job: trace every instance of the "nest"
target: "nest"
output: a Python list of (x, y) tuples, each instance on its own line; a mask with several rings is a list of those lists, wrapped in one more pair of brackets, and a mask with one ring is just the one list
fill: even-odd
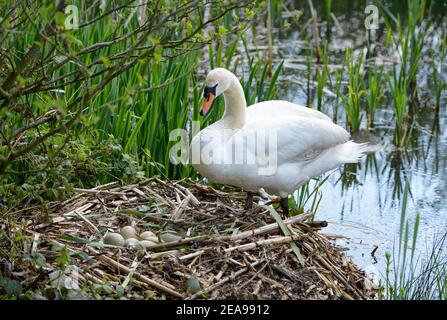
[[(0, 269), (2, 273), (16, 278), (26, 288), (35, 288), (42, 292), (63, 275), (62, 270), (55, 274), (56, 266), (60, 265), (60, 256), (55, 252), (55, 248), (63, 248), (68, 252), (70, 264), (76, 266), (79, 287), (84, 293), (96, 285), (109, 284), (109, 298), (154, 299), (372, 299), (377, 290), (365, 274), (330, 241), (338, 235), (323, 234), (319, 230), (325, 226), (324, 222), (313, 221), (313, 213), (305, 213), (281, 220), (272, 206), (255, 205), (253, 209), (243, 210), (244, 196), (239, 190), (228, 188), (219, 190), (190, 181), (168, 182), (155, 178), (122, 186), (115, 182), (89, 189), (75, 189), (76, 195), (65, 201), (51, 204), (47, 212), (30, 208), (23, 211), (14, 221), (4, 222), (4, 228), (9, 232), (11, 239), (20, 230), (32, 241), (22, 250), (29, 255), (40, 253), (51, 266), (41, 269), (35, 263), (12, 255), (0, 257), (3, 263)], [(130, 248), (105, 245), (102, 240), (107, 232), (118, 232), (120, 228), (131, 224), (140, 232), (149, 230), (158, 235), (168, 230), (182, 237), (174, 241), (162, 242), (149, 248)], [(96, 298), (93, 292), (86, 298)], [(7, 242), (1, 246), (11, 246)]]

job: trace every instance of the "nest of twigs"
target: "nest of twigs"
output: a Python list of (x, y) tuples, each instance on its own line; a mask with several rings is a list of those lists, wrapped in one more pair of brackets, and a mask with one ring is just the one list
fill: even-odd
[[(55, 279), (62, 277), (67, 266), (61, 269), (60, 251), (62, 247), (70, 257), (66, 263), (76, 267), (78, 286), (73, 288), (85, 293), (78, 297), (95, 298), (94, 286), (108, 284), (109, 296), (114, 298), (171, 299), (372, 299), (377, 291), (365, 274), (330, 241), (335, 235), (324, 234), (318, 231), (326, 224), (314, 221), (311, 213), (303, 213), (280, 221), (271, 207), (255, 205), (253, 209), (245, 210), (243, 194), (234, 189), (217, 190), (211, 187), (187, 181), (169, 182), (154, 178), (121, 187), (118, 183), (111, 183), (87, 190), (75, 189), (76, 195), (66, 201), (52, 204), (46, 213), (35, 209), (24, 210), (14, 221), (4, 222), (3, 228), (7, 229), (11, 238), (20, 231), (32, 240), (22, 248), (22, 256), (35, 256), (37, 252), (47, 260), (46, 267), (40, 267), (31, 259), (20, 259), (15, 255), (1, 257), (1, 273), (19, 280), (24, 288), (33, 288), (42, 292), (54, 287)], [(149, 248), (130, 248), (105, 245), (102, 240), (107, 232), (119, 232), (120, 228), (131, 224), (140, 232), (149, 230), (158, 235), (169, 230), (180, 236), (180, 240), (162, 242)], [(4, 242), (2, 247), (12, 245)]]

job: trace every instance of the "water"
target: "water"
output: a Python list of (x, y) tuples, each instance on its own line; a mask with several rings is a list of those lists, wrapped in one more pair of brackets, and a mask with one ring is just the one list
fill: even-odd
[[(431, 111), (431, 67), (427, 54), (429, 48), (425, 48), (418, 79), (421, 95), (421, 112), (417, 115), (413, 138), (405, 150), (398, 151), (392, 145), (394, 123), (392, 102), (388, 95), (385, 99), (376, 115), (375, 129), (353, 138), (362, 141), (369, 141), (377, 146), (377, 151), (371, 154), (358, 165), (349, 165), (330, 173), (328, 181), (321, 187), (322, 199), (317, 214), (317, 220), (326, 220), (331, 223), (323, 232), (342, 234), (350, 239), (337, 239), (339, 245), (347, 248), (347, 252), (357, 264), (370, 270), (376, 269), (383, 274), (385, 267), (385, 252), (392, 252), (398, 244), (401, 213), (401, 200), (406, 178), (409, 182), (410, 194), (407, 209), (407, 217), (410, 222), (410, 233), (417, 213), (420, 213), (420, 228), (418, 236), (416, 255), (424, 259), (429, 252), (434, 238), (439, 237), (447, 231), (447, 134), (445, 129), (447, 124), (445, 96), (443, 99), (439, 119)], [(346, 47), (352, 47), (356, 56), (362, 54), (367, 44), (367, 33), (364, 26), (364, 16), (363, 11), (366, 5), (361, 1), (357, 5), (346, 8), (345, 1), (333, 1), (333, 13), (337, 18), (339, 25), (331, 23), (330, 28), (326, 28), (327, 24), (322, 24), (319, 29), (323, 40), (328, 36), (331, 63), (335, 69), (343, 60)], [(279, 53), (285, 61), (284, 76), (281, 83), (278, 98), (304, 105), (308, 102), (306, 57), (309, 48), (305, 41), (305, 33), (292, 26), (289, 30), (276, 33)], [(435, 16), (430, 17), (439, 27), (430, 34), (429, 43), (434, 47), (438, 45), (446, 25), (446, 4), (440, 1)], [(344, 106), (327, 92), (325, 98), (322, 111), (332, 117), (338, 107), (337, 123), (344, 126)], [(396, 14), (402, 9), (399, 3), (392, 2), (388, 9)], [(396, 60), (396, 55), (389, 52), (381, 60), (391, 62)], [(378, 29), (376, 36), (378, 40), (386, 31)], [(311, 90), (313, 105), (316, 106), (315, 91)], [(317, 5), (319, 16), (323, 16), (322, 9)], [(296, 9), (307, 9), (297, 4)], [(311, 35), (308, 31), (307, 36), (311, 39)], [(363, 122), (362, 129), (367, 126)]]

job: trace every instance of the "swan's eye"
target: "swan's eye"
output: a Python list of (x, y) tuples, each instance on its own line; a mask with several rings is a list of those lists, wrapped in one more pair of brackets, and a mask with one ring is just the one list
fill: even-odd
[(214, 96), (216, 96), (216, 92), (217, 84), (216, 85), (211, 87), (207, 86), (205, 87), (204, 92), (204, 98), (208, 100), (209, 100), (210, 93)]

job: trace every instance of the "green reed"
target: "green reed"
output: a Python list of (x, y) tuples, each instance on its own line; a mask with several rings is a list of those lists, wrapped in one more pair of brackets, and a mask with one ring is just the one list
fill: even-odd
[(312, 190), (310, 190), (310, 181), (308, 181), (300, 187), (298, 191), (297, 206), (303, 213), (305, 208), (309, 201), (312, 201), (308, 210), (309, 210), (315, 214), (317, 211), (320, 203), (322, 199), (322, 194), (320, 190), (324, 183), (329, 179), (329, 175), (320, 181), (316, 181)]
[(384, 281), (381, 281), (379, 292), (379, 299), (396, 300), (411, 300), (438, 299), (445, 300), (447, 296), (447, 261), (443, 258), (442, 249), (444, 245), (447, 234), (445, 234), (440, 238), (435, 240), (427, 260), (422, 261), (415, 257), (420, 221), (420, 215), (416, 214), (414, 223), (411, 230), (409, 221), (407, 218), (407, 207), (409, 192), (409, 184), (406, 180), (402, 202), (399, 235), (397, 253), (395, 249), (393, 254), (387, 252), (385, 255), (386, 259), (386, 267)]
[[(201, 51), (193, 50), (177, 57), (169, 57), (169, 50), (161, 51), (158, 59), (141, 61), (132, 69), (121, 76), (108, 86), (89, 104), (88, 117), (93, 120), (90, 131), (82, 134), (90, 134), (99, 140), (104, 140), (112, 134), (122, 145), (124, 152), (132, 156), (148, 176), (158, 174), (171, 178), (180, 178), (196, 175), (191, 166), (176, 165), (172, 161), (172, 156), (169, 152), (174, 145), (181, 142), (183, 151), (187, 151), (192, 135), (192, 121), (199, 121), (202, 128), (221, 117), (223, 110), (223, 99), (217, 98), (209, 114), (204, 119), (199, 115), (202, 99), (205, 73), (215, 67), (226, 67), (242, 78), (244, 70), (237, 63), (236, 55), (249, 55), (244, 37), (225, 33), (202, 51), (208, 50), (210, 68), (198, 74), (198, 68), (203, 61)], [(248, 105), (264, 100), (272, 99), (276, 94), (276, 82), (282, 68), (281, 62), (270, 79), (267, 74), (267, 64), (254, 57), (250, 57), (249, 79), (242, 79)], [(115, 32), (126, 32), (113, 29), (113, 21), (100, 20), (81, 32), (75, 34), (81, 42), (87, 44), (107, 37)], [(177, 129), (185, 129), (187, 134), (180, 139), (171, 140), (170, 133)], [(221, 27), (229, 29), (233, 21), (231, 17), (224, 17)], [(75, 87), (67, 87), (66, 97), (75, 91)], [(238, 48), (238, 41), (242, 39), (246, 50)], [(136, 18), (130, 21), (130, 25), (139, 23)], [(104, 50), (104, 57), (114, 53)], [(87, 55), (87, 59), (93, 60), (95, 58)]]
[(368, 78), (367, 85), (365, 82), (364, 85), (366, 94), (367, 106), (368, 127), (374, 127), (374, 122), (376, 110), (380, 105), (386, 88), (383, 84), (383, 74), (384, 70), (383, 66), (378, 70), (370, 66), (368, 70)]
[(348, 87), (347, 97), (343, 96), (342, 97), (346, 110), (346, 122), (350, 129), (352, 133), (359, 131), (363, 116), (361, 112), (361, 98), (365, 91), (363, 88), (363, 79), (362, 72), (363, 56), (360, 56), (356, 62), (351, 55), (351, 50), (348, 48), (346, 51), (346, 55), (345, 60), (347, 73), (349, 82)]
[(441, 95), (442, 92), (445, 87), (445, 83), (442, 77), (443, 70), (443, 66), (445, 62), (446, 48), (446, 36), (444, 35), (440, 50), (440, 55), (438, 63), (436, 60), (434, 50), (431, 50), (432, 68), (433, 87), (434, 93), (435, 110), (437, 114), (439, 114)]
[(427, 6), (427, 0), (420, 1), (408, 1), (408, 18), (405, 25), (400, 17), (394, 17), (390, 12), (386, 10), (385, 23), (390, 31), (392, 28), (392, 24), (389, 18), (396, 24), (398, 34), (397, 39), (388, 32), (387, 39), (387, 44), (390, 42), (394, 44), (395, 51), (399, 53), (399, 66), (393, 66), (392, 74), (387, 73), (386, 77), (388, 81), (389, 89), (392, 96), (395, 110), (395, 121), (394, 144), (399, 147), (405, 147), (411, 134), (411, 130), (415, 115), (421, 106), (418, 87), (416, 83), (421, 60), (424, 52), (424, 47), (425, 41), (429, 27), (428, 23), (424, 19)]
[(326, 22), (330, 23), (329, 22), (331, 19), (332, 4), (332, 0), (325, 0), (323, 3), (324, 19), (325, 17)]
[(408, 84), (408, 79), (401, 79), (397, 74), (396, 68), (394, 66), (393, 71), (391, 77), (389, 73), (386, 75), (393, 100), (395, 109), (395, 128), (393, 141), (396, 146), (401, 147), (405, 147), (410, 134), (408, 119), (407, 115), (408, 105), (408, 98), (407, 94)]
[(329, 74), (328, 63), (328, 45), (326, 41), (325, 43), (322, 52), (322, 65), (317, 67), (316, 74), (316, 78), (317, 86), (316, 90), (317, 94), (317, 108), (320, 112), (322, 107), (324, 94), (324, 90), (326, 85)]
[[(396, 52), (400, 52), (400, 60), (398, 76), (399, 76), (399, 82), (407, 81), (407, 93), (411, 101), (417, 102), (418, 99), (417, 94), (416, 77), (418, 72), (423, 51), (427, 30), (429, 29), (429, 25), (424, 25), (424, 17), (427, 5), (426, 0), (419, 1), (408, 1), (408, 18), (405, 25), (400, 17), (395, 17), (388, 11), (386, 11), (388, 14), (396, 24), (398, 35), (397, 40), (393, 37), (387, 38), (387, 43), (390, 39), (394, 45)], [(390, 31), (392, 28), (391, 23), (386, 15), (384, 16), (387, 27)]]
[(333, 84), (330, 80), (332, 91), (336, 93), (334, 94), (336, 95), (334, 103), (335, 106), (333, 116), (333, 121), (337, 123), (338, 114), (338, 110), (340, 102), (340, 99), (342, 99), (342, 84), (344, 80), (345, 72), (345, 66), (346, 61), (345, 61), (340, 69), (336, 69), (335, 72), (335, 80)]

